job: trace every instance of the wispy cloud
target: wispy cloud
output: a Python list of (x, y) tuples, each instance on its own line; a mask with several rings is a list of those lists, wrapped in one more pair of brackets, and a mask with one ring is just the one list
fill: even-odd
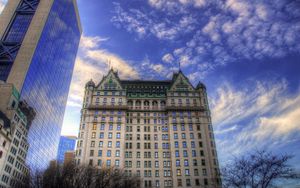
[(6, 5), (7, 1), (8, 0), (0, 0), (0, 14), (1, 14), (3, 10), (5, 5)]
[[(217, 145), (221, 153), (225, 155), (238, 154), (248, 151), (252, 149), (263, 148), (275, 149), (299, 140), (300, 132), (300, 91), (295, 95), (289, 95), (287, 91), (287, 82), (283, 80), (279, 81), (248, 83), (245, 85), (253, 85), (247, 89), (237, 89), (228, 83), (223, 84), (218, 90), (217, 95), (211, 98), (210, 101), (212, 112), (213, 122), (215, 126), (215, 132), (218, 144)], [(222, 158), (227, 159), (224, 155)]]
[[(295, 1), (284, 1), (277, 0), (273, 1), (247, 0), (228, 0), (224, 1), (218, 0), (211, 1), (199, 0), (148, 0), (148, 7), (144, 7), (140, 9), (128, 9), (123, 8), (122, 4), (115, 4), (115, 15), (111, 20), (117, 26), (125, 28), (128, 32), (137, 33), (140, 38), (153, 36), (160, 40), (181, 44), (182, 47), (171, 50), (161, 57), (163, 61), (167, 63), (171, 60), (175, 62), (181, 62), (184, 67), (188, 65), (200, 72), (209, 72), (220, 66), (239, 60), (258, 60), (264, 58), (275, 58), (282, 57), (295, 52), (300, 52), (300, 45), (298, 41), (300, 40), (300, 25), (299, 2)], [(197, 66), (203, 62), (209, 62), (211, 66)], [(178, 49), (182, 49), (179, 54)]]
[(159, 39), (166, 40), (172, 40), (176, 38), (184, 33), (189, 33), (194, 30), (197, 23), (197, 19), (190, 15), (185, 15), (177, 19), (176, 22), (169, 17), (162, 18), (157, 15), (144, 13), (143, 11), (136, 9), (130, 9), (126, 12), (119, 3), (115, 3), (115, 14), (111, 20), (117, 27), (123, 27), (129, 32), (135, 33), (141, 38), (151, 35), (153, 35)]
[(101, 48), (101, 42), (109, 40), (108, 38), (94, 37), (87, 36), (83, 35), (80, 42), (79, 50), (75, 65), (69, 97), (68, 104), (75, 106), (81, 105), (85, 83), (91, 79), (93, 79), (96, 83), (101, 81), (102, 76), (106, 74), (109, 68), (109, 65), (119, 72), (119, 75), (123, 78), (138, 78), (138, 74), (136, 70), (132, 68), (128, 62), (117, 55), (110, 52), (106, 50)]
[(80, 116), (80, 111), (82, 104), (83, 97), (85, 84), (92, 78), (96, 83), (100, 82), (103, 76), (107, 73), (109, 69), (109, 65), (119, 72), (120, 77), (128, 79), (131, 78), (135, 79), (139, 77), (137, 72), (127, 61), (115, 54), (106, 50), (106, 49), (101, 48), (101, 43), (106, 42), (110, 38), (103, 38), (96, 36), (89, 36), (83, 35), (80, 42), (78, 54), (76, 60), (71, 84), (67, 104), (67, 108), (73, 110), (65, 113), (71, 113), (66, 115), (64, 121), (64, 125), (62, 130), (62, 134), (73, 134), (78, 131), (73, 127), (78, 125), (74, 125), (74, 120), (67, 115), (73, 115)]

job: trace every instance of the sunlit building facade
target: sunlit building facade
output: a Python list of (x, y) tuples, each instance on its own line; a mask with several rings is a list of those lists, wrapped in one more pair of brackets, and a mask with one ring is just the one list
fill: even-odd
[(27, 162), (33, 171), (46, 168), (49, 164), (49, 160), (56, 159), (60, 135), (64, 112), (75, 60), (81, 34), (81, 27), (76, 2), (76, 0), (9, 0), (0, 17), (0, 79), (8, 83), (12, 83), (21, 94), (21, 99), (26, 101), (37, 113), (36, 117), (32, 123), (28, 136), (28, 141), (30, 146), (28, 151)]
[(122, 168), (127, 176), (138, 175), (141, 179), (140, 183), (141, 187), (202, 187), (213, 188), (220, 187), (219, 167), (210, 113), (206, 93), (206, 88), (201, 82), (195, 88), (182, 72), (174, 73), (172, 80), (121, 80), (117, 72), (111, 71), (96, 85), (92, 80), (86, 84), (76, 151), (75, 158), (77, 164), (86, 164), (103, 168), (115, 167)]

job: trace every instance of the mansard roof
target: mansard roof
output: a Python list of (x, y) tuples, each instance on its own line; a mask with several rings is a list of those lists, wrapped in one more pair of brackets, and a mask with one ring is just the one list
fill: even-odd
[[(178, 72), (174, 73), (172, 79), (168, 80), (124, 80), (119, 78), (118, 72), (116, 72), (111, 69), (108, 73), (108, 74), (104, 76), (97, 86), (93, 86), (100, 89), (100, 87), (105, 88), (103, 84), (108, 83), (109, 78), (110, 80), (113, 79), (111, 82), (114, 82), (112, 83), (117, 84), (121, 87), (107, 87), (111, 90), (119, 90), (119, 89), (128, 91), (127, 92), (127, 93), (148, 94), (154, 94), (165, 95), (168, 90), (185, 91), (193, 91), (199, 87), (199, 83), (196, 88), (190, 83), (189, 79), (185, 76), (181, 70)], [(200, 87), (205, 87), (203, 83)], [(89, 84), (92, 85), (91, 81)]]

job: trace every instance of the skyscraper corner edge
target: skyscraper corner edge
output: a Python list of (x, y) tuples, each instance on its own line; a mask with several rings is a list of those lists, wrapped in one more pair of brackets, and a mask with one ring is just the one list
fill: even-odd
[(83, 30), (80, 17), (79, 11), (78, 7), (77, 0), (72, 0), (73, 2), (74, 7), (76, 15), (78, 27), (81, 34), (82, 34)]

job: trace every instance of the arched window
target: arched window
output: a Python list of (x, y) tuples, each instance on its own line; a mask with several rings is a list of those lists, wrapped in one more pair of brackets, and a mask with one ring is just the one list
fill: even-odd
[(158, 103), (155, 99), (152, 103), (152, 107), (155, 109), (159, 108), (158, 107)]
[(136, 108), (136, 109), (140, 109), (141, 107), (141, 101), (140, 100), (136, 100), (135, 104)]

